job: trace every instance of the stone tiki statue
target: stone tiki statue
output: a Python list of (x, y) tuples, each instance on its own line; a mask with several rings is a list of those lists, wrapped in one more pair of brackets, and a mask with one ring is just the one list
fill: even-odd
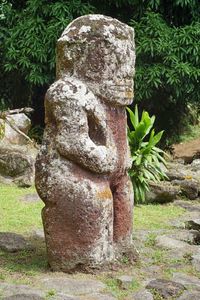
[(53, 270), (61, 270), (65, 272), (84, 269), (93, 268), (116, 259), (129, 252), (132, 247), (132, 213), (133, 199), (132, 186), (127, 171), (130, 166), (130, 159), (127, 141), (126, 105), (131, 104), (133, 96), (133, 82), (135, 55), (134, 46), (134, 33), (132, 28), (114, 19), (100, 15), (86, 15), (75, 20), (67, 27), (58, 41), (57, 48), (57, 75), (56, 82), (51, 85), (45, 96), (46, 124), (43, 142), (36, 163), (36, 188), (45, 205), (42, 213), (49, 264)]

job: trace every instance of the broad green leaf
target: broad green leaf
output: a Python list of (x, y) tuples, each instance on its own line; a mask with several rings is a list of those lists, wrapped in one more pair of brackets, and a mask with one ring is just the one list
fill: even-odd
[(132, 117), (132, 121), (136, 129), (132, 131), (128, 130), (128, 137), (131, 150), (132, 160), (132, 167), (129, 174), (133, 183), (134, 193), (136, 203), (143, 202), (145, 201), (146, 190), (149, 190), (149, 183), (150, 181), (154, 182), (162, 180), (166, 178), (165, 172), (161, 169), (161, 163), (166, 164), (165, 160), (162, 156), (164, 153), (164, 151), (155, 146), (160, 140), (164, 132), (162, 131), (156, 134), (152, 127), (155, 121), (155, 116), (150, 117), (148, 113), (144, 111), (142, 114), (141, 119), (137, 118), (135, 120), (135, 115), (139, 116), (138, 115), (138, 111), (136, 107), (135, 110), (136, 114), (129, 109), (129, 113)]
[(136, 119), (135, 115), (130, 108), (126, 107), (126, 108), (129, 113), (130, 120), (132, 125), (134, 129), (136, 129), (138, 124)]

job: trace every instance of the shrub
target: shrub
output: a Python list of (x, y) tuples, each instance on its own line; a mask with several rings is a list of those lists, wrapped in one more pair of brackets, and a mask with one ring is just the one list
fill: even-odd
[(162, 155), (164, 152), (160, 148), (156, 147), (161, 138), (163, 134), (163, 130), (156, 134), (153, 127), (155, 120), (155, 116), (150, 117), (147, 111), (143, 111), (140, 121), (139, 118), (137, 104), (135, 107), (135, 112), (128, 108), (127, 109), (129, 113), (132, 130), (128, 127), (128, 137), (131, 153), (132, 162), (132, 166), (129, 172), (133, 185), (135, 200), (136, 204), (137, 203), (145, 202), (145, 195), (149, 188), (149, 182), (152, 181), (154, 182), (162, 180), (167, 177), (161, 167), (161, 162), (166, 166), (166, 162)]
[(131, 24), (135, 28), (136, 54), (136, 72), (134, 81), (135, 83), (135, 101), (141, 109), (146, 108), (150, 114), (156, 115), (156, 121), (154, 125), (157, 130), (165, 129), (165, 139), (167, 138), (170, 143), (174, 142), (187, 124), (188, 116), (188, 104), (193, 104), (197, 108), (199, 107), (200, 91), (199, 86), (200, 70), (199, 66), (200, 56), (200, 24), (198, 20), (194, 20), (191, 24), (186, 22), (180, 26), (172, 26), (172, 22), (167, 22), (162, 15), (154, 12), (148, 12), (143, 15), (139, 22), (132, 19)]

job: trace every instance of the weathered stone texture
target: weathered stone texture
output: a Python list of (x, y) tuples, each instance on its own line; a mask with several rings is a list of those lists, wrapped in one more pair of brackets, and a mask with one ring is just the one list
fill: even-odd
[(0, 182), (7, 183), (13, 182), (17, 184), (18, 186), (25, 187), (31, 186), (34, 182), (34, 169), (35, 171), (34, 164), (36, 155), (34, 151), (30, 151), (29, 152), (27, 148), (21, 146), (19, 147), (9, 144), (5, 144), (4, 142), (0, 142)]
[(106, 287), (103, 283), (97, 280), (93, 280), (81, 279), (77, 280), (77, 279), (63, 277), (59, 277), (55, 278), (50, 277), (48, 278), (41, 279), (44, 288), (53, 289), (58, 292), (60, 292), (64, 294), (75, 295), (82, 295), (87, 294), (98, 293), (104, 291)]
[(33, 248), (26, 240), (22, 235), (10, 232), (0, 232), (0, 250), (2, 250), (8, 252), (16, 252), (26, 250), (33, 250)]
[(146, 288), (152, 290), (150, 291), (155, 292), (158, 294), (163, 298), (161, 299), (171, 299), (175, 298), (183, 293), (185, 289), (184, 285), (180, 283), (168, 280), (162, 279), (157, 279), (153, 280), (148, 284)]
[(48, 90), (45, 98), (46, 120), (46, 126), (43, 143), (36, 164), (36, 187), (40, 196), (45, 203), (45, 207), (42, 212), (49, 262), (53, 270), (69, 271), (91, 267), (95, 267), (119, 257), (132, 247), (132, 211), (133, 201), (132, 186), (126, 170), (130, 167), (129, 151), (126, 135), (126, 116), (125, 107), (132, 102), (133, 94), (133, 81), (135, 56), (134, 43), (134, 33), (132, 28), (114, 19), (100, 15), (89, 15), (78, 18), (67, 27), (58, 41), (57, 50), (57, 80)]
[(0, 126), (4, 126), (4, 133), (3, 138), (1, 141), (4, 143), (14, 144), (21, 145), (27, 144), (27, 140), (19, 133), (11, 127), (11, 125), (16, 127), (22, 132), (26, 134), (28, 134), (28, 132), (31, 126), (31, 120), (23, 113), (19, 113), (17, 114), (9, 115), (8, 114), (7, 119), (10, 124), (12, 124), (10, 125), (2, 119), (0, 119)]
[[(31, 147), (27, 143), (27, 139), (23, 135), (23, 134), (27, 135), (31, 125), (31, 120), (23, 113), (14, 114), (6, 115), (6, 120), (0, 118), (0, 126), (3, 130), (2, 134), (0, 137), (0, 183), (4, 183), (8, 184), (13, 183), (17, 184), (20, 187), (28, 187), (34, 184), (34, 179), (35, 169), (34, 167), (36, 155), (36, 150)], [(20, 134), (18, 130), (22, 132)]]

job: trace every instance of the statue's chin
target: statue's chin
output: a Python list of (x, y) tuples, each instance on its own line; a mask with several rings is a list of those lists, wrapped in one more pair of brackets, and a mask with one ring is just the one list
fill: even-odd
[(124, 106), (130, 105), (132, 103), (134, 95), (132, 90), (130, 89), (126, 89), (125, 87), (121, 87), (121, 89), (117, 90), (119, 89), (113, 90), (115, 89), (106, 90), (102, 91), (99, 95), (102, 100), (107, 103), (112, 103), (113, 105)]
[(124, 97), (122, 98), (118, 96), (118, 99), (116, 96), (115, 100), (113, 97), (113, 101), (111, 100), (110, 102), (114, 104), (112, 105), (122, 106), (126, 106), (131, 104), (133, 100), (133, 98), (126, 98)]
[(120, 95), (113, 96), (115, 95), (113, 95), (109, 97), (105, 97), (105, 94), (104, 96), (100, 95), (97, 96), (105, 103), (112, 106), (121, 106), (125, 107), (126, 106), (131, 105), (132, 101), (133, 103), (133, 98), (121, 97), (118, 96)]

